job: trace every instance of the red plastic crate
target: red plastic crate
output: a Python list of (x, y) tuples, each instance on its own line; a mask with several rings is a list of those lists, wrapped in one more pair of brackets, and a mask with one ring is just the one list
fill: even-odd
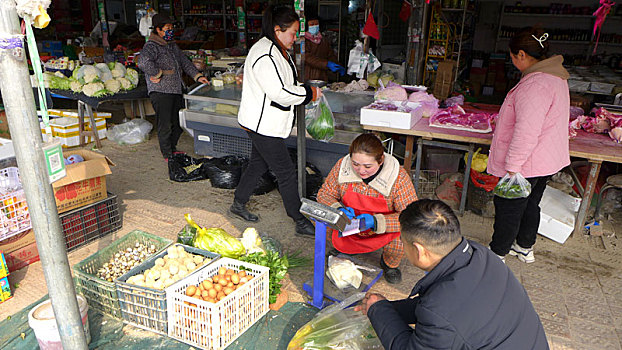
[(108, 192), (108, 198), (81, 208), (65, 213), (60, 216), (68, 252), (94, 240), (116, 231), (122, 227), (122, 220), (118, 207), (117, 196)]

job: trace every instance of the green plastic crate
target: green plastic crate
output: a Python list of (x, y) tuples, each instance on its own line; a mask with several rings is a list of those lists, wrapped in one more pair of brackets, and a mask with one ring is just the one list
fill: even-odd
[(118, 319), (122, 317), (115, 283), (97, 277), (97, 271), (118, 252), (134, 246), (136, 243), (151, 244), (156, 245), (156, 252), (151, 256), (156, 255), (171, 244), (171, 240), (138, 230), (134, 230), (123, 237), (113, 242), (107, 247), (76, 264), (73, 268), (76, 284), (76, 291), (86, 297), (89, 306)]

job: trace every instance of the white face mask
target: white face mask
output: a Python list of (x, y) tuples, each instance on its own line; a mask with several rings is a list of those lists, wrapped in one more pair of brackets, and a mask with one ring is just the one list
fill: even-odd
[(315, 35), (319, 33), (319, 25), (312, 25), (314, 26), (309, 26), (309, 30), (308, 30), (310, 34)]

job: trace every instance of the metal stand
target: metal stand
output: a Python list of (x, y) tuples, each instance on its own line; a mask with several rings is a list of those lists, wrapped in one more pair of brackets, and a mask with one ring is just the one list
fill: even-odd
[[(80, 146), (84, 146), (86, 143), (86, 136), (92, 136), (96, 143), (97, 148), (99, 149), (102, 147), (101, 142), (99, 138), (92, 107), (82, 101), (78, 101), (78, 108), (79, 130), (79, 136)], [(84, 119), (85, 115), (84, 114), (85, 108), (88, 115), (91, 128), (90, 132), (85, 130)]]
[(444, 148), (460, 150), (468, 152), (467, 163), (465, 167), (461, 200), (459, 211), (460, 215), (464, 214), (467, 195), (467, 191), (473, 154), (474, 144), (465, 145), (429, 140), (425, 140), (422, 138), (417, 139), (417, 149), (416, 166), (414, 182), (415, 190), (418, 190), (420, 172), (421, 168), (421, 164), (423, 145), (426, 145)]
[(312, 305), (320, 309), (324, 308), (326, 304), (324, 300), (324, 286), (325, 264), (326, 236), (327, 226), (324, 222), (315, 219), (315, 241), (314, 264), (314, 271), (312, 291)]

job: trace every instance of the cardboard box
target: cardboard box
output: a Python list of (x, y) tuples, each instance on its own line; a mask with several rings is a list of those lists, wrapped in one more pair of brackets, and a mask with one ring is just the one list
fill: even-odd
[(7, 277), (5, 277), (0, 279), (0, 303), (1, 303), (11, 298), (12, 296), (9, 282)]
[(103, 154), (85, 150), (76, 150), (74, 151), (63, 152), (65, 157), (73, 154), (81, 155), (86, 161), (68, 165), (66, 166), (67, 175), (63, 178), (53, 183), (54, 196), (55, 196), (58, 212), (61, 213), (90, 204), (103, 199), (107, 198), (106, 183), (105, 176), (111, 174), (110, 166), (115, 164)]
[(35, 242), (35, 238), (33, 230), (29, 229), (29, 230), (25, 231), (1, 241), (0, 242), (0, 250), (6, 255), (10, 253), (25, 247)]
[[(369, 106), (361, 108), (360, 113), (360, 123), (364, 125), (378, 126), (402, 129), (411, 129), (422, 117), (423, 111), (420, 103), (414, 102), (408, 102), (407, 105), (414, 110), (410, 112), (388, 111), (368, 108)], [(387, 102), (388, 104), (392, 104), (396, 106), (401, 106), (402, 102)]]
[(453, 86), (456, 70), (457, 62), (453, 60), (447, 60), (445, 61), (439, 62), (436, 76), (434, 85), (433, 94), (436, 98), (445, 100), (444, 99), (448, 97), (453, 90)]
[(4, 255), (2, 251), (0, 251), (0, 279), (9, 275), (9, 271)]
[(128, 118), (133, 116), (136, 117), (140, 117), (140, 113), (139, 104), (143, 105), (145, 115), (148, 116), (155, 115), (155, 111), (149, 99), (142, 99), (134, 101), (134, 110), (132, 113), (132, 105), (131, 101), (123, 101), (124, 109), (125, 114)]
[(547, 186), (545, 190), (540, 204), (541, 212), (538, 233), (559, 243), (563, 244), (570, 235), (574, 229), (576, 212), (579, 208), (581, 203), (581, 199), (574, 197), (554, 188)]
[(25, 247), (5, 255), (9, 271), (13, 272), (27, 266), (40, 260), (36, 243), (32, 243)]

